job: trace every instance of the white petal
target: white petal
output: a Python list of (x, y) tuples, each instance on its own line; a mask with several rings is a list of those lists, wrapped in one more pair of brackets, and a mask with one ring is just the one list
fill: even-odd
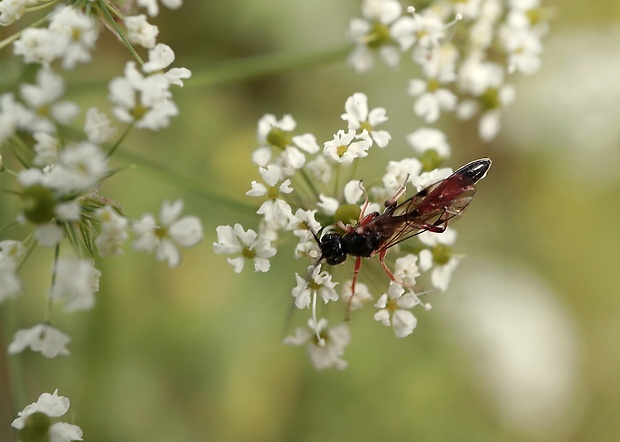
[(180, 253), (177, 247), (171, 240), (167, 239), (163, 239), (160, 243), (156, 250), (156, 256), (158, 260), (162, 261), (166, 261), (171, 268), (178, 266), (180, 263), (181, 258)]
[(257, 272), (265, 272), (269, 271), (270, 267), (270, 262), (269, 260), (265, 258), (255, 257), (253, 261), (254, 261), (254, 265), (256, 273)]
[(175, 243), (184, 247), (191, 247), (197, 244), (202, 240), (203, 234), (202, 224), (198, 217), (192, 216), (186, 216), (176, 222), (170, 227), (168, 232), (170, 237)]
[(390, 316), (388, 311), (384, 309), (383, 309), (374, 314), (374, 318), (375, 320), (380, 322), (385, 326), (390, 326)]
[(242, 270), (244, 266), (245, 262), (245, 258), (241, 257), (236, 257), (238, 258), (229, 258), (228, 257), (227, 262), (233, 266), (234, 268), (235, 273), (240, 273)]
[(392, 320), (394, 332), (396, 336), (400, 338), (408, 336), (412, 333), (417, 324), (417, 320), (414, 315), (410, 312), (406, 310), (398, 310), (394, 312)]
[(168, 226), (174, 221), (178, 218), (183, 209), (184, 203), (180, 198), (172, 202), (167, 201), (163, 201), (160, 211), (160, 218), (161, 222), (164, 226)]

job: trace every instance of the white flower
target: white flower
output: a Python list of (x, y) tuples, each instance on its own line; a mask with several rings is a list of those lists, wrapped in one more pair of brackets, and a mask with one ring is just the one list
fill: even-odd
[(456, 12), (461, 14), (465, 19), (470, 20), (474, 20), (479, 15), (481, 4), (484, 0), (463, 0), (451, 4)]
[(344, 302), (348, 305), (350, 304), (350, 309), (353, 310), (359, 309), (369, 302), (373, 297), (365, 283), (356, 282), (355, 295), (351, 301), (352, 291), (352, 280), (343, 283), (342, 298)]
[(501, 128), (501, 124), (500, 120), (501, 116), (501, 110), (497, 109), (490, 111), (486, 112), (480, 117), (478, 129), (480, 138), (485, 141), (489, 141), (493, 139), (499, 132)]
[(0, 303), (7, 299), (14, 297), (19, 293), (23, 285), (17, 275), (17, 263), (14, 257), (9, 254), (10, 242), (8, 241), (0, 241)]
[(105, 176), (107, 172), (107, 160), (100, 148), (96, 145), (89, 142), (80, 142), (68, 145), (60, 154), (59, 163), (54, 167), (50, 169), (45, 180), (49, 187), (59, 190), (66, 194), (86, 190), (99, 183)]
[(434, 128), (419, 128), (407, 136), (407, 142), (412, 147), (414, 152), (419, 156), (423, 155), (427, 150), (434, 150), (440, 158), (444, 159), (450, 157), (451, 153), (451, 149), (444, 132)]
[(53, 210), (55, 218), (60, 222), (73, 222), (78, 221), (82, 218), (81, 211), (82, 209), (78, 201), (59, 202), (55, 205)]
[(183, 79), (191, 78), (191, 71), (186, 68), (172, 68), (165, 72), (162, 71), (174, 62), (175, 56), (174, 52), (167, 44), (159, 43), (149, 50), (149, 58), (142, 68), (145, 73), (151, 74), (158, 71), (167, 81), (171, 85), (183, 86)]
[(271, 114), (266, 114), (258, 121), (257, 140), (259, 145), (276, 145), (282, 148), (286, 145), (286, 143), (282, 143), (272, 137), (277, 135), (272, 132), (274, 128), (286, 133), (291, 133), (295, 128), (297, 123), (296, 122), (291, 115), (284, 115), (281, 120), (277, 120), (275, 116)]
[(55, 126), (53, 121), (48, 118), (49, 115), (57, 122), (61, 124), (69, 124), (74, 117), (79, 113), (79, 108), (76, 104), (65, 101), (58, 101), (64, 93), (64, 82), (62, 77), (54, 73), (48, 69), (43, 68), (38, 71), (36, 77), (36, 84), (24, 84), (20, 86), (20, 93), (25, 102), (33, 109), (32, 119), (28, 123), (27, 130), (33, 133), (41, 131), (51, 133), (55, 132)]
[(38, 244), (45, 247), (53, 247), (60, 243), (65, 236), (63, 229), (54, 222), (37, 225), (35, 232), (35, 238)]
[[(39, 422), (31, 423), (29, 417), (36, 413), (41, 413), (54, 418), (62, 416), (69, 410), (70, 402), (68, 398), (62, 396), (58, 396), (58, 390), (55, 390), (53, 394), (45, 393), (41, 394), (36, 402), (29, 405), (21, 412), (18, 413), (18, 417), (12, 423), (12, 427), (21, 430), (32, 425), (36, 425), (36, 429), (39, 433), (42, 429)], [(51, 442), (63, 442), (78, 441), (82, 440), (83, 432), (79, 426), (62, 422), (56, 422), (45, 429), (47, 434), (39, 440), (48, 440)]]
[(309, 210), (297, 209), (297, 211), (293, 214), (287, 227), (287, 230), (292, 230), (295, 236), (301, 238), (313, 237), (312, 232), (317, 233), (321, 228), (321, 224), (315, 220), (316, 210)]
[(421, 242), (430, 248), (423, 249), (419, 254), (421, 271), (425, 271), (432, 268), (431, 277), (431, 284), (438, 289), (445, 291), (448, 287), (453, 272), (460, 262), (460, 258), (454, 254), (450, 246), (456, 239), (456, 231), (452, 229), (448, 229), (442, 233), (424, 232), (417, 236)]
[(93, 18), (88, 16), (76, 8), (68, 6), (61, 6), (51, 15), (49, 28), (52, 33), (59, 37), (59, 44), (63, 43), (63, 50), (59, 55), (62, 59), (62, 65), (64, 69), (72, 69), (78, 63), (90, 62), (91, 58), (90, 52), (93, 48), (98, 37), (98, 29)]
[(122, 246), (128, 236), (127, 227), (128, 229), (128, 219), (120, 215), (110, 206), (107, 205), (102, 208), (97, 209), (94, 213), (95, 217), (99, 220), (101, 227), (101, 231), (95, 242), (100, 256), (104, 257), (122, 254)]
[[(357, 180), (352, 180), (347, 183), (344, 188), (343, 194), (346, 204), (355, 206), (362, 196), (363, 192), (361, 186), (361, 181)], [(326, 215), (334, 216), (341, 205), (341, 203), (338, 199), (321, 194), (320, 193), (317, 205)], [(374, 211), (378, 211), (381, 209), (374, 203), (370, 203), (366, 210), (366, 214)], [(357, 221), (357, 219), (352, 219), (351, 222)]]
[(66, 43), (64, 38), (46, 28), (39, 28), (27, 27), (22, 33), (17, 41), (13, 45), (13, 50), (16, 55), (23, 56), (25, 63), (41, 63), (45, 68), (49, 68), (51, 62), (61, 55)]
[(86, 113), (86, 118), (84, 128), (84, 130), (88, 139), (91, 143), (98, 144), (104, 143), (110, 141), (116, 132), (116, 128), (111, 126), (111, 123), (107, 115), (95, 108), (89, 108)]
[(421, 274), (417, 263), (418, 259), (417, 255), (409, 254), (396, 259), (393, 273), (396, 279), (403, 285), (407, 287), (413, 287), (415, 284), (416, 278)]
[(28, 126), (34, 117), (34, 113), (17, 101), (12, 93), (5, 93), (0, 95), (0, 143), (4, 142), (7, 138), (13, 134), (16, 128), (30, 130)]
[(435, 169), (428, 172), (424, 172), (417, 176), (413, 177), (410, 181), (415, 187), (419, 191), (425, 188), (446, 178), (452, 174), (452, 169), (448, 168), (438, 168), (440, 169)]
[(371, 138), (365, 129), (361, 134), (357, 135), (355, 130), (351, 129), (346, 133), (340, 129), (334, 136), (332, 140), (324, 143), (323, 153), (329, 158), (333, 159), (339, 163), (347, 165), (352, 163), (354, 159), (368, 156), (368, 150), (372, 144)]
[(373, 19), (383, 23), (390, 23), (397, 19), (401, 15), (402, 9), (401, 4), (395, 0), (365, 0), (361, 6), (363, 16), (368, 19)]
[[(306, 158), (304, 152), (313, 154), (320, 150), (314, 135), (310, 134), (297, 135), (293, 136), (292, 132), (296, 126), (295, 120), (289, 115), (285, 115), (281, 120), (277, 120), (275, 116), (271, 114), (266, 114), (258, 121), (257, 139), (259, 146), (252, 154), (252, 161), (259, 166), (265, 167), (271, 164), (276, 165), (281, 168), (284, 175), (291, 176), (305, 164)], [(274, 151), (277, 153), (274, 158)]]
[(494, 138), (500, 130), (500, 118), (502, 114), (502, 109), (510, 104), (514, 100), (515, 94), (514, 86), (507, 84), (496, 87), (489, 87), (481, 97), (477, 101), (471, 100), (465, 100), (461, 102), (457, 111), (457, 117), (461, 119), (467, 119), (471, 117), (482, 110), (484, 111), (480, 117), (478, 127), (479, 135), (484, 141), (488, 141)]
[(168, 126), (171, 117), (178, 115), (178, 109), (176, 105), (171, 99), (171, 94), (169, 90), (170, 82), (164, 73), (155, 74), (145, 77), (138, 71), (134, 62), (127, 62), (125, 69), (125, 77), (115, 77), (109, 84), (110, 93), (108, 98), (115, 106), (112, 111), (118, 120), (127, 123), (136, 122), (136, 127), (157, 130)]
[(388, 120), (385, 108), (375, 108), (369, 111), (366, 94), (360, 93), (356, 93), (345, 101), (345, 107), (346, 113), (342, 114), (341, 118), (348, 122), (348, 128), (355, 130), (366, 130), (379, 147), (383, 148), (388, 144), (391, 138), (390, 134), (386, 131), (378, 131), (373, 128), (378, 125)]
[(393, 195), (397, 190), (401, 186), (407, 182), (412, 182), (415, 177), (419, 176), (422, 170), (422, 163), (416, 158), (406, 158), (399, 161), (389, 161), (386, 170), (386, 174), (382, 177), (383, 186)]
[(276, 253), (276, 249), (271, 247), (270, 241), (261, 237), (254, 231), (249, 228), (246, 232), (240, 224), (235, 224), (234, 228), (229, 226), (218, 226), (216, 230), (218, 238), (218, 242), (213, 244), (214, 252), (218, 254), (237, 254), (241, 255), (233, 258), (228, 258), (227, 261), (233, 266), (236, 273), (240, 273), (244, 266), (246, 259), (254, 261), (255, 272), (267, 272), (270, 267), (269, 258), (273, 257)]
[(4, 0), (0, 2), (0, 25), (7, 26), (11, 24), (20, 18), (25, 12), (28, 5), (35, 2), (32, 0)]
[(158, 27), (147, 22), (146, 15), (141, 14), (134, 16), (129, 16), (125, 17), (125, 24), (127, 28), (127, 36), (130, 42), (137, 44), (146, 48), (151, 48), (155, 46), (156, 42), (156, 38), (159, 32)]
[(173, 202), (164, 201), (160, 210), (160, 226), (156, 225), (154, 217), (149, 214), (144, 215), (142, 219), (133, 223), (132, 228), (136, 239), (133, 245), (134, 249), (150, 253), (154, 251), (158, 260), (167, 262), (171, 268), (180, 265), (181, 257), (178, 246), (189, 248), (199, 243), (203, 236), (202, 223), (196, 216), (187, 216), (179, 218), (180, 214), (183, 209), (183, 201), (179, 199)]
[(331, 216), (335, 215), (337, 210), (340, 206), (340, 202), (335, 198), (320, 194), (319, 197), (319, 201), (317, 205), (322, 211), (324, 213)]
[(70, 355), (66, 345), (72, 340), (69, 336), (63, 333), (59, 330), (46, 324), (40, 324), (28, 329), (21, 329), (16, 332), (8, 348), (8, 354), (14, 354), (22, 352), (25, 348), (30, 347), (32, 351), (40, 352), (45, 356), (49, 358), (53, 358), (59, 355)]
[(365, 0), (362, 6), (363, 19), (352, 18), (349, 29), (349, 38), (355, 42), (355, 47), (349, 58), (349, 63), (358, 71), (366, 71), (373, 67), (373, 52), (377, 50), (386, 63), (391, 67), (396, 67), (403, 52), (409, 49), (415, 40), (413, 22), (412, 17), (401, 16), (402, 8), (401, 4), (395, 0)]
[(24, 256), (26, 251), (22, 242), (13, 240), (4, 240), (0, 242), (0, 259), (7, 258), (13, 260), (17, 260)]
[(364, 193), (362, 186), (362, 182), (359, 180), (350, 180), (344, 187), (343, 192), (345, 200), (348, 204), (355, 204), (363, 197)]
[(332, 281), (332, 276), (326, 271), (321, 271), (321, 264), (308, 267), (308, 272), (312, 272), (307, 280), (303, 278), (297, 273), (295, 274), (297, 283), (296, 287), (292, 289), (292, 294), (295, 299), (295, 306), (300, 309), (310, 307), (313, 294), (318, 297), (321, 297), (326, 305), (330, 301), (337, 301), (338, 295), (334, 288), (338, 284)]
[(499, 89), (504, 81), (504, 72), (502, 66), (497, 63), (486, 61), (482, 61), (471, 57), (462, 63), (458, 73), (458, 82), (460, 90), (465, 93), (468, 93), (476, 97), (481, 96), (491, 88)]
[(51, 292), (51, 298), (55, 301), (64, 302), (64, 309), (68, 312), (73, 312), (79, 310), (89, 310), (94, 306), (95, 300), (95, 294), (99, 288), (99, 279), (102, 273), (94, 267), (91, 261), (85, 259), (65, 258), (60, 258), (56, 265), (56, 273), (54, 283)]
[(331, 178), (332, 174), (332, 168), (324, 155), (317, 156), (306, 164), (305, 170), (310, 176), (314, 180), (324, 184), (329, 182)]
[(405, 294), (404, 288), (399, 284), (392, 282), (389, 287), (387, 293), (383, 294), (374, 306), (380, 309), (374, 316), (375, 319), (387, 327), (392, 326), (396, 337), (402, 338), (410, 335), (413, 331), (417, 324), (417, 319), (409, 310), (418, 304), (417, 296), (409, 292)]
[(453, 92), (446, 88), (442, 88), (435, 79), (431, 78), (427, 80), (415, 79), (410, 81), (408, 93), (416, 98), (413, 109), (415, 114), (423, 119), (427, 123), (433, 123), (437, 121), (442, 111), (451, 111), (456, 108), (457, 98)]
[(291, 216), (289, 223), (286, 227), (287, 230), (292, 230), (294, 235), (300, 239), (295, 249), (295, 253), (296, 257), (307, 257), (315, 261), (320, 255), (320, 249), (314, 236), (321, 228), (321, 224), (317, 222), (315, 218), (316, 210), (309, 210), (297, 209), (296, 213)]
[[(136, 3), (139, 7), (143, 7), (147, 9), (148, 15), (153, 16), (158, 15), (159, 9), (158, 5), (157, 0), (137, 0)], [(173, 9), (178, 9), (182, 4), (182, 0), (160, 0), (162, 4), (168, 8)]]
[(267, 222), (272, 222), (278, 227), (285, 227), (288, 223), (292, 215), (291, 207), (284, 200), (280, 198), (280, 194), (289, 194), (294, 190), (290, 186), (290, 180), (286, 179), (280, 183), (284, 176), (281, 168), (275, 165), (270, 165), (265, 168), (259, 168), (259, 172), (267, 186), (256, 181), (252, 181), (251, 186), (253, 187), (245, 194), (254, 197), (267, 197), (268, 199), (264, 201), (257, 211), (257, 213), (264, 216)]
[[(343, 324), (337, 326), (330, 329), (327, 328), (327, 319), (321, 319), (317, 322), (310, 319), (308, 323), (310, 330), (303, 328), (296, 328), (295, 335), (286, 337), (283, 342), (288, 345), (300, 346), (308, 342), (308, 354), (314, 366), (317, 370), (321, 370), (334, 367), (341, 370), (347, 367), (347, 362), (342, 359), (346, 347), (350, 341), (350, 332), (347, 326)], [(320, 340), (315, 337), (319, 336)]]
[(169, 66), (175, 60), (175, 55), (172, 49), (167, 44), (159, 43), (149, 50), (149, 59), (144, 65), (142, 69), (146, 73), (150, 73), (162, 70)]
[(543, 48), (541, 40), (541, 36), (529, 29), (515, 28), (507, 25), (501, 27), (498, 33), (500, 42), (508, 54), (508, 72), (511, 73), (515, 71), (528, 75), (534, 74), (539, 70), (541, 62), (540, 58)]
[(33, 148), (35, 153), (35, 157), (33, 160), (33, 164), (41, 167), (58, 162), (59, 158), (59, 141), (57, 137), (44, 132), (35, 132), (33, 136), (35, 143)]
[[(439, 45), (440, 41), (445, 38), (446, 32), (450, 24), (444, 23), (436, 8), (427, 8), (420, 13), (414, 11), (412, 28), (413, 27), (417, 45), (416, 46), (422, 53), (426, 53)], [(416, 58), (420, 56), (417, 54)]]

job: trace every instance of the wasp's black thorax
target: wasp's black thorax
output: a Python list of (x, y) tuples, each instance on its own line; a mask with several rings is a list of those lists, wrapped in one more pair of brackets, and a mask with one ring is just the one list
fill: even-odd
[(353, 231), (344, 235), (333, 233), (327, 234), (322, 237), (320, 243), (322, 258), (330, 265), (336, 265), (340, 264), (346, 260), (347, 254), (360, 257), (370, 257), (380, 248), (383, 237), (376, 233), (366, 231), (362, 233)]
[(379, 249), (382, 239), (381, 235), (371, 232), (358, 233), (354, 231), (343, 235), (342, 240), (345, 245), (346, 252), (354, 256), (365, 257), (369, 257)]

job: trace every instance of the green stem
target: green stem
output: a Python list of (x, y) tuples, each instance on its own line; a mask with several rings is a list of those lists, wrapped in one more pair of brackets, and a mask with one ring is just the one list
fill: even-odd
[(307, 173), (305, 169), (300, 169), (299, 172), (304, 181), (310, 189), (313, 195), (314, 199), (318, 201), (319, 199), (320, 193)]
[(230, 196), (212, 191), (213, 186), (210, 186), (203, 181), (188, 177), (183, 174), (173, 170), (168, 165), (160, 164), (148, 158), (121, 149), (117, 154), (139, 165), (145, 166), (153, 171), (163, 175), (168, 179), (173, 179), (176, 184), (185, 189), (195, 192), (206, 200), (212, 203), (226, 208), (242, 214), (254, 215), (257, 209), (255, 205), (247, 204), (237, 200), (231, 199)]
[[(105, 21), (116, 33), (126, 47), (133, 56), (142, 66), (144, 62), (127, 38), (127, 37), (123, 31), (118, 25), (116, 21), (112, 16), (110, 12), (110, 7), (107, 1), (97, 0), (98, 9), (101, 13)], [(116, 12), (113, 8), (112, 12)]]
[[(6, 377), (6, 384), (11, 386), (10, 390), (13, 413), (13, 416), (17, 416), (17, 412), (22, 410), (25, 403), (25, 377), (22, 359), (22, 354), (7, 355), (6, 347), (3, 347), (3, 356), (0, 356), (0, 367), (4, 373), (1, 377)], [(17, 308), (15, 302), (5, 302), (0, 311), (2, 314), (2, 335), (0, 341), (6, 343), (11, 339), (16, 330), (17, 325)], [(8, 400), (8, 394), (7, 394), (3, 400)]]
[(48, 8), (53, 6), (59, 2), (61, 0), (54, 0), (45, 4), (36, 6), (33, 6), (26, 8), (26, 12), (32, 12)]
[(206, 66), (202, 65), (192, 68), (192, 79), (187, 84), (192, 87), (207, 86), (243, 80), (259, 76), (270, 75), (290, 71), (330, 64), (344, 59), (351, 49), (351, 45), (347, 45), (339, 48), (312, 54), (303, 54), (293, 53), (262, 55), (222, 62)]
[(54, 251), (54, 256), (53, 269), (50, 287), (49, 293), (48, 300), (44, 314), (44, 323), (49, 324), (51, 323), (52, 299), (52, 292), (54, 289), (56, 281), (57, 270), (57, 266), (59, 257), (59, 253), (60, 245), (56, 244)]
[[(227, 83), (243, 81), (252, 78), (271, 75), (332, 64), (345, 59), (352, 47), (349, 45), (338, 48), (310, 54), (278, 54), (258, 55), (245, 58), (208, 64), (191, 65), (192, 78), (184, 83), (184, 89), (190, 88), (215, 86)], [(76, 94), (91, 90), (109, 81), (107, 80), (90, 78), (85, 80), (76, 80), (72, 81), (69, 93)]]
[(19, 224), (18, 221), (13, 221), (0, 228), (0, 234), (14, 226)]
[(31, 24), (26, 28), (20, 30), (0, 42), (0, 50), (10, 44), (14, 41), (18, 39), (25, 30), (31, 28), (36, 28), (44, 23), (48, 20), (49, 16), (45, 16)]
[(116, 150), (132, 130), (136, 122), (132, 122), (132, 123), (128, 125), (119, 138), (110, 149), (107, 155), (106, 154), (106, 158), (110, 158), (114, 153)]

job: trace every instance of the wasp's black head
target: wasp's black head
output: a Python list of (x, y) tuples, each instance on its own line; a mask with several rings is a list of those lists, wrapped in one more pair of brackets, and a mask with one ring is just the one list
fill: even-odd
[(340, 264), (346, 260), (347, 256), (342, 236), (336, 233), (330, 233), (324, 235), (320, 240), (319, 245), (321, 249), (321, 259), (324, 259), (330, 265), (336, 265)]

